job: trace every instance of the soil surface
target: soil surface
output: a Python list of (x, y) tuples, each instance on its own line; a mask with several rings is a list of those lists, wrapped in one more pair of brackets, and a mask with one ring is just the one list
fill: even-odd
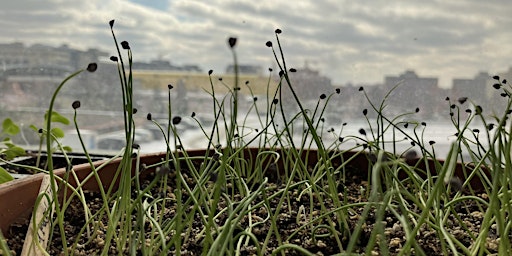
[[(10, 162), (20, 165), (31, 166), (36, 166), (38, 154), (40, 153), (28, 151), (26, 156), (19, 157), (14, 159)], [(2, 163), (2, 167), (4, 167), (9, 173), (16, 174), (33, 174), (37, 173), (34, 170), (12, 165), (8, 163)], [(72, 165), (76, 165), (86, 163), (89, 161), (83, 154), (70, 152), (66, 154), (71, 164)], [(53, 163), (54, 169), (63, 168), (68, 166), (65, 156), (61, 153), (53, 153)], [(44, 151), (43, 153), (41, 153), (38, 167), (42, 169), (46, 169), (47, 163), (47, 155)], [(109, 155), (92, 154), (90, 157), (92, 162), (102, 160), (109, 158)]]
[[(334, 209), (334, 205), (330, 199), (324, 202), (324, 208), (320, 207), (318, 195), (305, 193), (306, 186), (300, 186), (288, 191), (290, 200), (283, 205), (277, 219), (279, 233), (282, 241), (298, 245), (318, 255), (329, 255), (340, 253), (338, 243), (339, 241), (346, 248), (348, 241), (339, 228), (335, 231), (342, 239), (337, 241), (328, 228), (317, 228), (313, 233), (312, 228), (300, 228), (307, 223), (307, 218), (318, 217), (321, 213)], [(356, 245), (355, 253), (363, 253), (370, 250), (372, 255), (380, 255), (380, 246), (386, 246), (389, 250), (391, 255), (396, 255), (401, 249), (405, 242), (405, 235), (401, 223), (390, 211), (386, 211), (386, 215), (382, 221), (385, 237), (379, 239), (380, 243), (369, 249), (367, 243), (376, 224), (376, 209), (371, 209), (368, 217), (361, 227), (360, 239)], [(448, 218), (446, 230), (468, 248), (474, 241), (474, 236), (478, 236), (480, 224), (483, 219), (484, 210), (469, 202), (455, 206), (456, 211), (451, 214)], [(359, 175), (360, 170), (347, 168), (345, 184), (337, 183), (338, 199), (350, 203), (366, 202), (366, 197), (362, 195), (363, 189), (368, 187), (367, 180)], [(441, 244), (438, 232), (423, 225), (416, 238), (426, 255), (442, 255)], [(193, 233), (187, 234), (189, 239), (183, 242), (181, 255), (200, 255), (203, 249), (201, 245), (204, 237), (200, 232), (202, 228), (202, 223), (198, 218), (194, 221), (193, 228), (188, 229)], [(66, 232), (69, 236), (68, 241), (75, 240), (78, 232), (84, 223), (83, 214), (83, 208), (77, 201), (68, 208), (66, 215)], [(73, 255), (97, 255), (104, 246), (105, 230), (100, 230), (92, 242), (87, 243), (84, 235), (80, 238), (79, 247), (72, 252)], [(151, 194), (165, 196), (170, 199), (165, 217), (171, 219), (176, 211), (175, 179), (172, 172), (169, 179), (167, 191), (154, 190)], [(16, 255), (20, 255), (23, 240), (25, 236), (26, 225), (13, 227), (7, 236), (9, 245)], [(348, 232), (352, 233), (358, 223), (364, 207), (352, 207), (352, 211), (347, 212), (347, 222), (350, 228)], [(253, 227), (252, 232), (261, 244), (271, 230), (270, 221), (265, 221), (261, 224)], [(56, 228), (49, 250), (50, 255), (59, 255), (62, 251), (60, 233)], [(489, 236), (486, 245), (490, 253), (497, 253), (498, 243), (494, 226), (489, 232)], [(86, 193), (88, 205), (93, 212), (99, 208), (100, 195), (94, 192)], [(286, 186), (278, 181), (275, 177), (271, 177), (271, 181), (267, 185), (267, 197)], [(262, 221), (267, 218), (267, 208), (261, 207), (252, 212), (252, 222)], [(251, 242), (241, 248), (242, 255), (256, 255), (256, 246)], [(243, 200), (233, 189), (233, 184), (227, 183), (225, 192), (232, 196), (232, 200), (237, 201)], [(276, 237), (272, 234), (268, 249), (263, 253), (268, 256), (278, 246)], [(247, 228), (250, 220), (245, 216), (238, 225), (240, 230)], [(270, 199), (270, 209), (274, 211), (279, 199)], [(185, 179), (191, 187), (194, 183), (187, 173), (183, 171)], [(226, 207), (227, 202), (222, 200), (218, 205), (219, 211)], [(295, 251), (286, 251), (285, 255), (301, 255)], [(109, 254), (119, 254), (113, 245)], [(221, 215), (218, 222), (222, 223), (226, 219), (226, 215)], [(477, 196), (487, 201), (487, 195), (482, 193)], [(337, 223), (335, 213), (328, 216)], [(468, 232), (461, 226), (462, 222), (472, 232)], [(265, 200), (261, 194), (255, 202)], [(175, 255), (176, 251), (170, 250), (167, 255)], [(405, 255), (415, 255), (413, 250)], [(184, 199), (187, 191), (183, 190)], [(327, 224), (325, 219), (320, 223)], [(327, 185), (323, 188), (327, 191)]]

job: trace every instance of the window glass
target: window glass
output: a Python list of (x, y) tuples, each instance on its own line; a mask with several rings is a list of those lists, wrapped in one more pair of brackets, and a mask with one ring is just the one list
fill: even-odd
[[(335, 1), (236, 1), (122, 0), (102, 1), (21, 0), (2, 2), (0, 25), (0, 121), (10, 117), (23, 131), (12, 139), (26, 148), (37, 148), (39, 144), (37, 129), (43, 127), (44, 114), (54, 91), (65, 77), (93, 62), (98, 63), (98, 70), (94, 73), (85, 72), (70, 80), (60, 91), (54, 107), (56, 111), (71, 120), (69, 125), (55, 124), (66, 132), (61, 142), (81, 152), (76, 127), (80, 128), (86, 147), (97, 152), (111, 152), (124, 147), (123, 99), (117, 66), (109, 58), (117, 53), (108, 22), (115, 18), (114, 31), (119, 41), (128, 41), (133, 52), (133, 72), (136, 137), (144, 152), (161, 151), (166, 149), (162, 134), (158, 127), (146, 119), (147, 112), (165, 128), (169, 119), (167, 99), (171, 99), (172, 115), (183, 117), (177, 128), (187, 149), (207, 147), (205, 132), (214, 125), (212, 83), (217, 101), (225, 100), (227, 112), (231, 101), (229, 93), (236, 85), (234, 73), (238, 70), (239, 102), (238, 119), (245, 124), (247, 137), (261, 129), (261, 118), (269, 116), (267, 109), (280, 82), (279, 70), (286, 66), (293, 90), (286, 83), (282, 83), (283, 118), (279, 111), (274, 120), (282, 126), (301, 110), (294, 95), (308, 111), (327, 144), (338, 142), (353, 135), (360, 138), (339, 146), (348, 148), (384, 134), (384, 142), (395, 141), (398, 149), (389, 144), (386, 149), (402, 152), (413, 149), (407, 135), (414, 136), (415, 127), (427, 146), (435, 145), (439, 155), (446, 154), (460, 124), (480, 111), (492, 121), (491, 115), (503, 112), (508, 99), (500, 87), (496, 91), (494, 83), (512, 79), (512, 31), (508, 28), (512, 21), (510, 4), (505, 1)], [(298, 140), (307, 126), (299, 117), (294, 125)], [(228, 43), (228, 37), (236, 37), (236, 65)], [(71, 104), (77, 100), (81, 102), (76, 125), (73, 121), (74, 110)], [(382, 115), (396, 124), (383, 132)], [(471, 128), (484, 131), (487, 127), (476, 118)], [(123, 57), (127, 60), (126, 51), (122, 51)], [(168, 84), (173, 87), (169, 94)]]

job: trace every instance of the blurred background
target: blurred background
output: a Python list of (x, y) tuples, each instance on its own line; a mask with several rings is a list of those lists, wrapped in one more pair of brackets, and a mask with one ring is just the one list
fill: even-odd
[[(157, 0), (153, 1), (93, 0), (89, 1), (35, 0), (4, 1), (1, 5), (0, 32), (0, 120), (9, 117), (22, 127), (22, 133), (14, 139), (21, 146), (32, 147), (38, 144), (38, 136), (29, 126), (42, 127), (44, 111), (48, 108), (52, 92), (66, 76), (92, 62), (99, 63), (96, 73), (84, 73), (64, 86), (56, 103), (56, 111), (73, 120), (72, 101), (81, 100), (77, 121), (89, 148), (99, 152), (117, 150), (123, 146), (123, 119), (121, 90), (116, 66), (108, 57), (117, 54), (108, 23), (112, 19), (116, 20), (114, 28), (119, 41), (128, 40), (133, 51), (134, 86), (136, 107), (137, 139), (145, 152), (161, 151), (166, 148), (158, 129), (145, 118), (148, 112), (165, 126), (168, 119), (168, 84), (174, 85), (171, 91), (172, 115), (184, 117), (178, 128), (187, 149), (206, 147), (207, 140), (192, 115), (207, 129), (213, 123), (211, 88), (209, 70), (213, 70), (211, 78), (218, 100), (224, 100), (229, 89), (235, 87), (233, 58), (227, 43), (227, 37), (238, 37), (236, 47), (240, 76), (240, 120), (246, 119), (248, 129), (262, 129), (258, 117), (266, 116), (268, 89), (271, 96), (279, 84), (278, 67), (271, 49), (264, 45), (268, 40), (277, 46), (274, 30), (279, 27), (283, 32), (279, 37), (288, 67), (298, 70), (291, 74), (292, 85), (305, 106), (314, 110), (321, 94), (332, 95), (324, 114), (323, 131), (325, 140), (330, 143), (343, 136), (359, 135), (359, 129), (372, 130), (376, 115), (361, 90), (361, 86), (376, 105), (389, 93), (384, 114), (391, 118), (420, 109), (413, 115), (404, 117), (404, 121), (425, 122), (424, 131), (425, 141), (433, 140), (441, 155), (454, 139), (455, 130), (450, 118), (450, 104), (458, 104), (462, 121), (474, 112), (474, 105), (480, 105), (487, 116), (503, 112), (506, 101), (494, 87), (493, 75), (499, 75), (501, 79), (512, 80), (512, 29), (512, 6), (504, 0), (488, 2), (470, 0), (450, 1), (327, 1), (247, 1), (223, 0), (201, 1)], [(75, 126), (62, 126), (66, 133), (63, 143), (80, 152)], [(283, 94), (285, 112), (292, 117), (299, 111), (288, 90), (284, 89)], [(456, 102), (461, 96), (469, 99), (464, 105)], [(403, 142), (403, 148), (409, 148), (409, 142)], [(474, 128), (484, 129), (477, 122)]]

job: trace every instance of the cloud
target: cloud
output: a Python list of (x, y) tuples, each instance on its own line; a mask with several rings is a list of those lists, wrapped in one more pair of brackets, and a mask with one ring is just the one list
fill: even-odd
[(274, 28), (280, 28), (284, 31), (280, 36), (290, 66), (300, 67), (307, 62), (337, 83), (356, 82), (373, 83), (382, 81), (385, 75), (396, 75), (407, 69), (415, 69), (419, 75), (440, 77), (442, 85), (449, 85), (453, 77), (471, 77), (481, 70), (496, 73), (508, 69), (512, 52), (512, 32), (507, 25), (512, 24), (511, 7), (505, 0), (489, 2), (468, 0), (452, 1), (422, 1), (418, 0), (386, 1), (382, 0), (352, 1), (325, 0), (287, 1), (262, 0), (258, 1), (213, 0), (209, 1), (189, 0), (169, 0), (168, 4), (159, 3), (161, 9), (121, 0), (64, 1), (60, 0), (20, 0), (5, 2), (0, 11), (2, 15), (0, 41), (5, 42), (20, 41), (58, 45), (65, 43), (81, 49), (98, 48), (114, 53), (108, 25), (109, 19), (116, 19), (115, 29), (119, 39), (130, 41), (136, 59), (148, 60), (160, 57), (171, 61), (176, 64), (199, 64), (204, 70), (213, 69), (222, 72), (231, 62), (231, 56), (225, 40), (231, 35), (239, 38), (237, 49), (240, 62), (247, 64), (259, 64), (265, 68), (273, 65), (273, 55), (264, 43), (269, 40), (275, 41)]

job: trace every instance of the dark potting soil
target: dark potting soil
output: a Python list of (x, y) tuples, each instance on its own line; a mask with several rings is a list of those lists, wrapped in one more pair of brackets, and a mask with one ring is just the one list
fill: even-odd
[[(340, 253), (338, 243), (328, 228), (317, 228), (313, 237), (311, 227), (301, 229), (291, 237), (289, 237), (308, 221), (336, 208), (330, 199), (324, 200), (324, 209), (319, 202), (319, 196), (314, 194), (302, 193), (307, 187), (303, 186), (292, 189), (288, 192), (290, 199), (283, 204), (277, 218), (277, 228), (281, 240), (300, 246), (318, 255), (329, 255)], [(468, 248), (474, 242), (472, 237), (478, 235), (484, 212), (472, 202), (457, 205), (456, 212), (448, 216), (446, 230)], [(381, 246), (386, 246), (389, 250), (391, 255), (395, 255), (399, 252), (406, 241), (401, 222), (388, 209), (382, 222), (384, 229), (385, 238), (378, 238)], [(367, 181), (358, 174), (360, 170), (347, 168), (345, 184), (337, 184), (339, 201), (347, 200), (346, 204), (366, 201), (362, 188), (367, 188)], [(74, 242), (80, 229), (84, 225), (83, 208), (76, 197), (66, 212), (65, 227), (68, 241)], [(200, 255), (203, 249), (201, 245), (205, 235), (200, 234), (203, 224), (197, 216), (192, 227), (188, 229), (191, 233), (186, 234), (188, 240), (182, 241), (181, 255)], [(70, 254), (75, 255), (98, 255), (104, 247), (106, 228), (100, 228), (90, 243), (83, 233), (79, 239), (78, 246)], [(423, 251), (428, 255), (441, 255), (442, 251), (439, 233), (426, 226), (421, 227), (416, 239)], [(370, 212), (365, 222), (362, 226), (355, 253), (363, 253), (370, 250), (372, 255), (380, 255), (379, 242), (374, 248), (368, 248), (367, 243), (375, 226), (377, 209), (373, 208)], [(268, 215), (267, 208), (261, 207), (252, 212), (252, 223), (263, 221), (263, 224), (253, 227), (251, 231), (256, 237), (261, 245), (269, 232), (274, 232), (270, 220), (264, 221)], [(168, 181), (168, 190), (160, 191), (156, 187), (150, 194), (170, 197), (165, 213), (165, 219), (171, 219), (176, 211), (175, 179), (171, 172)], [(12, 227), (9, 233), (8, 245), (19, 256), (27, 226)], [(345, 231), (352, 233), (358, 223), (364, 207), (353, 207), (347, 213), (347, 223), (351, 230)], [(59, 255), (62, 251), (62, 244), (58, 227), (56, 227), (48, 250), (51, 255)], [(91, 192), (86, 194), (88, 206), (93, 213), (101, 207), (102, 203), (99, 193)], [(496, 231), (493, 227), (489, 232), (489, 236), (486, 246), (490, 253), (496, 253), (498, 249)], [(267, 184), (267, 196), (284, 188), (285, 184), (275, 180)], [(252, 241), (241, 247), (241, 255), (257, 255), (256, 247)], [(230, 195), (233, 202), (237, 202), (243, 199), (233, 188), (233, 183), (227, 183), (225, 192)], [(270, 255), (272, 251), (278, 247), (277, 238), (273, 233), (264, 255)], [(250, 223), (247, 215), (238, 223), (240, 231), (246, 229)], [(194, 182), (185, 169), (181, 171), (189, 186), (194, 186)], [(341, 230), (336, 230), (345, 249), (348, 242)], [(275, 211), (279, 198), (269, 200), (271, 211)], [(216, 210), (220, 211), (227, 206), (227, 202), (221, 199)], [(218, 218), (218, 225), (224, 222), (227, 217), (225, 213)], [(113, 255), (118, 254), (115, 247), (111, 244), (109, 254)], [(295, 251), (286, 251), (285, 255), (301, 255)], [(337, 224), (336, 214), (329, 214), (330, 218)], [(484, 201), (488, 199), (486, 194), (478, 194)], [(263, 196), (259, 195), (255, 202), (264, 200)], [(470, 232), (466, 231), (458, 219), (460, 219)], [(176, 251), (170, 250), (167, 255), (175, 255)], [(183, 190), (183, 199), (186, 199), (187, 192)], [(414, 255), (414, 249), (406, 255)], [(320, 223), (327, 224), (325, 219)], [(108, 226), (104, 223), (98, 226)], [(420, 214), (419, 210), (415, 213)], [(327, 187), (323, 188), (328, 191)]]
[[(28, 151), (26, 156), (18, 157), (9, 162), (20, 165), (31, 166), (36, 166), (37, 162), (38, 152), (32, 152)], [(7, 163), (1, 163), (1, 166), (6, 169), (9, 173), (16, 174), (35, 174), (36, 171), (29, 169), (17, 166)], [(86, 163), (89, 161), (83, 154), (70, 152), (66, 154), (70, 161), (71, 165), (76, 165)], [(63, 168), (68, 166), (65, 156), (61, 153), (53, 153), (53, 163), (54, 169)], [(46, 152), (42, 152), (40, 156), (39, 164), (37, 167), (41, 169), (46, 169), (47, 163), (47, 156)], [(110, 157), (109, 155), (94, 154), (90, 155), (91, 161), (97, 161), (106, 159)]]

